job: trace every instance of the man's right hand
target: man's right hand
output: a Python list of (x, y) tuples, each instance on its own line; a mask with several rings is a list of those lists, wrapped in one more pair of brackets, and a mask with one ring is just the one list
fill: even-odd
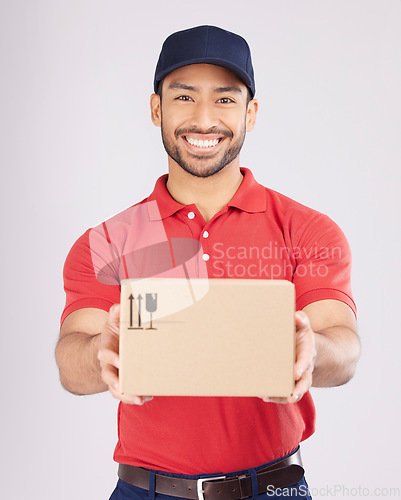
[(101, 367), (101, 377), (103, 381), (108, 387), (111, 394), (124, 403), (141, 405), (154, 398), (151, 396), (131, 396), (121, 393), (119, 387), (119, 381), (118, 372), (120, 364), (119, 361), (119, 332), (120, 308), (120, 304), (114, 304), (110, 309), (107, 321), (100, 335), (100, 342), (97, 356)]
[(120, 306), (116, 304), (111, 307), (109, 312), (95, 308), (83, 308), (70, 313), (64, 320), (61, 327), (59, 340), (56, 347), (56, 359), (60, 373), (60, 380), (64, 388), (73, 394), (85, 395), (103, 392), (109, 390), (114, 397), (125, 403), (141, 405), (153, 397), (128, 396), (120, 393), (118, 372), (119, 368), (119, 324)]

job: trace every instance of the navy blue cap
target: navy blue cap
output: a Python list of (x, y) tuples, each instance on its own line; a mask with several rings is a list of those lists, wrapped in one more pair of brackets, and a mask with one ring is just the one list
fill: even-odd
[(167, 38), (163, 45), (156, 68), (154, 82), (154, 91), (157, 92), (159, 82), (167, 75), (178, 68), (192, 64), (203, 63), (212, 64), (224, 67), (237, 75), (251, 91), (252, 98), (255, 94), (255, 84), (250, 49), (245, 39), (238, 35), (217, 27), (204, 25), (188, 29), (174, 33)]

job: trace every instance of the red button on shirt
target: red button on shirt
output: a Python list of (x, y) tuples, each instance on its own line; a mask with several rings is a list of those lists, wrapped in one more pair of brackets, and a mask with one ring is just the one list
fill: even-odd
[[(108, 310), (113, 303), (119, 302), (119, 279), (178, 272), (183, 261), (191, 277), (274, 279), (287, 279), (295, 283), (297, 310), (312, 302), (325, 299), (341, 300), (356, 312), (350, 288), (351, 255), (345, 236), (336, 224), (326, 216), (258, 184), (249, 169), (242, 169), (243, 181), (231, 201), (206, 224), (195, 205), (183, 206), (171, 198), (166, 187), (167, 174), (159, 178), (152, 194), (146, 199), (86, 233), (75, 243), (66, 260), (64, 271), (66, 302), (62, 320), (73, 311), (85, 307), (93, 307)], [(119, 405), (119, 438), (114, 457), (117, 462), (182, 474), (219, 473), (239, 470), (257, 466), (287, 454), (314, 432), (315, 410), (311, 396), (308, 392), (299, 403), (288, 405), (265, 403), (259, 398), (156, 397), (142, 406)]]

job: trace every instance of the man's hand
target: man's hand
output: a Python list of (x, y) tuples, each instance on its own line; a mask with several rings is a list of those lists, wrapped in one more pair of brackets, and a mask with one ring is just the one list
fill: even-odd
[(303, 311), (297, 311), (295, 314), (295, 327), (296, 361), (294, 367), (294, 375), (295, 385), (293, 393), (290, 397), (286, 398), (272, 397), (274, 398), (261, 398), (266, 402), (280, 403), (282, 404), (298, 402), (310, 388), (312, 384), (312, 375), (316, 355), (315, 334), (312, 329), (307, 314)]
[(120, 393), (119, 388), (119, 379), (118, 375), (119, 365), (119, 333), (120, 305), (115, 303), (110, 309), (107, 321), (100, 335), (100, 342), (97, 356), (101, 367), (101, 377), (103, 381), (108, 387), (110, 392), (115, 398), (121, 400), (123, 403), (140, 405), (154, 398), (151, 396), (131, 396)]

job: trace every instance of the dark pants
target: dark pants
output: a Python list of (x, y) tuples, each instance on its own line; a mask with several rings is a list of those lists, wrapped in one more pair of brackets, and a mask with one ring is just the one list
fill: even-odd
[[(179, 498), (157, 493), (155, 493), (154, 486), (154, 472), (150, 478), (150, 482), (149, 491), (129, 484), (121, 480), (119, 480), (115, 489), (109, 500), (180, 500)], [(290, 498), (299, 498), (305, 500), (312, 500), (312, 497), (309, 495), (308, 486), (304, 477), (300, 482), (294, 485), (275, 491), (268, 489), (269, 490), (258, 495), (256, 487), (256, 480), (253, 481), (253, 488), (254, 492), (250, 500), (262, 500)], [(256, 479), (256, 471), (274, 463), (278, 460), (260, 466), (254, 469), (250, 469), (243, 471), (239, 471), (228, 474), (225, 476), (236, 476), (245, 473), (251, 474), (251, 478)], [(214, 477), (220, 474), (203, 474), (201, 475), (179, 475), (180, 478), (197, 479), (201, 477)], [(168, 476), (174, 476), (174, 474), (163, 472), (157, 472)]]

